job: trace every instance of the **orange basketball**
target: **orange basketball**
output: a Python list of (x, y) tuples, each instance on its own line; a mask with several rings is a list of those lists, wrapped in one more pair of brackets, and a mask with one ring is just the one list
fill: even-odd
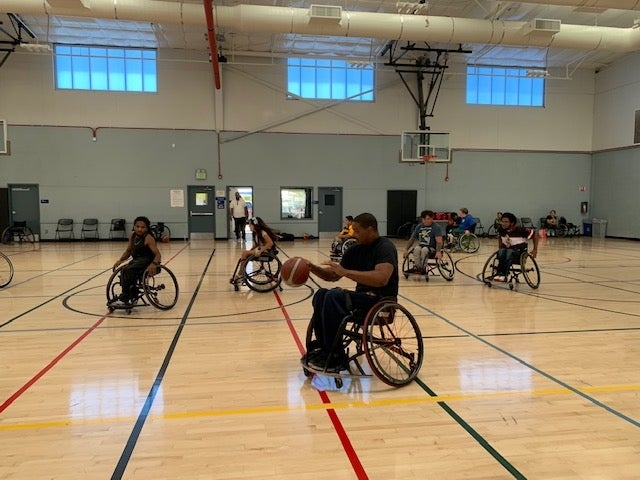
[(170, 238), (167, 236), (162, 236), (161, 238), (161, 242), (164, 243), (168, 243), (170, 242)]
[(281, 278), (284, 283), (292, 287), (297, 287), (305, 284), (309, 277), (309, 269), (307, 261), (299, 257), (293, 257), (283, 263), (281, 271)]

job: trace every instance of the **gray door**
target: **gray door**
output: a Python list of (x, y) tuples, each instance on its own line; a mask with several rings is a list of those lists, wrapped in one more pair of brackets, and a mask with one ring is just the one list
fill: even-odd
[(37, 184), (9, 184), (10, 222), (19, 221), (26, 221), (28, 226), (34, 234), (40, 235), (40, 210), (39, 187)]
[(215, 191), (213, 186), (188, 186), (189, 228), (189, 239), (199, 239), (214, 240), (214, 227)]
[(319, 205), (318, 212), (318, 232), (337, 232), (342, 228), (343, 224), (342, 187), (318, 187), (318, 201)]

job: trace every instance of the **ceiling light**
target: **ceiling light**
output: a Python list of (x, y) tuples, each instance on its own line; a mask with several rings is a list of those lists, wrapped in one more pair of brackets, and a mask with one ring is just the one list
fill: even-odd
[(30, 52), (38, 53), (42, 53), (49, 52), (52, 50), (50, 45), (49, 44), (29, 43), (20, 43), (20, 47)]
[(547, 69), (529, 69), (527, 70), (526, 71), (526, 75), (527, 77), (540, 78), (544, 77), (549, 76), (549, 73)]
[(427, 13), (429, 6), (428, 2), (422, 2), (418, 3), (410, 2), (397, 2), (396, 7), (399, 14), (425, 15), (427, 15)]

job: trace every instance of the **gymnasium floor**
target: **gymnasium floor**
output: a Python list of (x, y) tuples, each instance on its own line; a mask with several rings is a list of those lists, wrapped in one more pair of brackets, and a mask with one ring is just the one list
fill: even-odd
[[(105, 286), (113, 263), (125, 248), (122, 242), (75, 242), (1, 246), (17, 269), (11, 285), (0, 290), (0, 479), (12, 479), (496, 479), (640, 479), (640, 244), (631, 241), (589, 238), (552, 238), (541, 241), (538, 258), (542, 281), (537, 291), (522, 283), (514, 292), (503, 286), (489, 288), (476, 279), (497, 241), (484, 239), (477, 255), (454, 253), (458, 271), (452, 283), (435, 276), (429, 281), (400, 277), (400, 301), (416, 316), (424, 338), (426, 356), (418, 381), (402, 388), (391, 388), (375, 378), (347, 381), (339, 392), (328, 380), (316, 379), (319, 390), (303, 374), (299, 364), (316, 284), (258, 294), (244, 287), (236, 293), (228, 282), (242, 246), (236, 241), (162, 243), (163, 262), (176, 273), (181, 290), (177, 306), (167, 312), (140, 306), (130, 314), (105, 309)], [(280, 245), (281, 257), (303, 256), (318, 262), (328, 259), (329, 240), (298, 240)]]

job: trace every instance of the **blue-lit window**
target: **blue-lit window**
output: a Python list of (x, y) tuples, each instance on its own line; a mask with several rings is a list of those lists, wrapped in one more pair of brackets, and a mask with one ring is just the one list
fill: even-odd
[(374, 101), (374, 70), (372, 64), (353, 64), (340, 60), (321, 60), (298, 58), (288, 58), (288, 92), (292, 96), (310, 99), (362, 101)]
[(71, 45), (55, 45), (54, 49), (55, 57), (55, 74), (56, 88), (61, 89), (111, 91), (144, 92), (157, 92), (157, 55), (156, 50), (144, 49), (83, 46)]
[(467, 75), (466, 103), (471, 104), (544, 107), (545, 78), (544, 70), (508, 67), (476, 66), (467, 66)]

